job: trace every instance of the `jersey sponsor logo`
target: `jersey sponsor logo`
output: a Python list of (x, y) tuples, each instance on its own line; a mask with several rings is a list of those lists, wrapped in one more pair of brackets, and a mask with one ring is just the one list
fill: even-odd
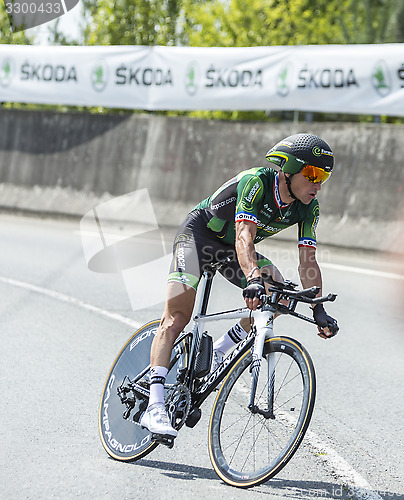
[(315, 240), (311, 238), (302, 238), (298, 240), (300, 241), (299, 242), (298, 246), (301, 247), (309, 247), (316, 248), (317, 245)]
[(260, 183), (258, 182), (256, 182), (250, 191), (248, 195), (244, 198), (245, 200), (246, 201), (251, 203), (254, 198), (255, 194), (256, 195), (260, 188)]
[(269, 205), (268, 203), (265, 203), (263, 207), (260, 211), (260, 213), (269, 218), (272, 216), (273, 210)]
[(185, 251), (183, 247), (179, 246), (177, 252), (177, 262), (178, 268), (185, 268)]
[[(316, 231), (319, 220), (319, 216), (317, 215), (315, 218), (311, 227), (311, 231), (313, 236), (317, 235), (316, 234)], [(318, 214), (318, 211), (317, 212)]]
[(230, 197), (223, 201), (216, 204), (211, 204), (210, 209), (216, 211), (223, 207), (235, 202), (237, 200), (236, 197)]
[(249, 212), (253, 211), (253, 207), (252, 203), (248, 202), (247, 202), (243, 200), (241, 203), (241, 208), (246, 211)]
[(280, 231), (284, 229), (285, 228), (280, 228), (268, 225), (263, 224), (265, 223), (259, 222), (258, 224), (258, 228), (267, 232), (274, 233), (280, 232)]
[(236, 222), (244, 220), (245, 221), (250, 221), (256, 224), (258, 223), (258, 220), (256, 216), (255, 215), (243, 212), (240, 212), (236, 214), (235, 219)]
[(269, 218), (270, 217), (272, 216), (272, 209), (270, 212), (263, 209), (262, 210), (261, 208), (260, 213)]

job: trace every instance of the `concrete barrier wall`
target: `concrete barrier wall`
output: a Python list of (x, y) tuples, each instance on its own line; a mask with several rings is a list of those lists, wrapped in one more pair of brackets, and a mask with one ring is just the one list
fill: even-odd
[[(47, 112), (0, 111), (0, 207), (11, 209), (80, 216), (102, 201), (143, 188), (148, 188), (160, 225), (178, 225), (188, 210), (205, 197), (213, 193), (220, 184), (241, 170), (258, 165), (267, 165), (265, 154), (270, 147), (285, 136), (299, 132), (311, 132), (324, 138), (333, 149), (336, 157), (335, 171), (320, 193), (321, 220), (318, 232), (320, 241), (330, 244), (404, 252), (398, 241), (404, 227), (404, 126), (369, 124), (316, 123), (306, 124), (233, 123), (147, 115), (119, 116), (115, 115), (63, 114)], [(291, 228), (278, 236), (296, 239), (296, 230)]]

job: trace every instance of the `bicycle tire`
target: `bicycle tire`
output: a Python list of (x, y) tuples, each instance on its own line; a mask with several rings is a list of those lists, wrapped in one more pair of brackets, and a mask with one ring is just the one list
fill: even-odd
[[(252, 359), (251, 350), (244, 354), (234, 365), (224, 381), (214, 402), (209, 425), (209, 453), (212, 464), (219, 477), (228, 484), (236, 487), (247, 488), (261, 484), (274, 476), (286, 465), (298, 448), (309, 425), (315, 402), (316, 384), (314, 366), (308, 353), (300, 343), (288, 337), (276, 337), (265, 340), (264, 355), (270, 354), (275, 357), (274, 419), (269, 418), (257, 413), (253, 414), (248, 408), (251, 383), (250, 367)], [(268, 381), (268, 373), (264, 362), (261, 366), (255, 401), (258, 406), (264, 405), (263, 398), (267, 399)]]
[[(99, 431), (102, 444), (107, 453), (113, 458), (120, 461), (129, 462), (138, 460), (152, 451), (158, 446), (157, 442), (152, 440), (150, 432), (140, 426), (139, 421), (148, 401), (147, 397), (135, 397), (136, 403), (128, 418), (123, 417), (126, 407), (122, 402), (118, 394), (118, 388), (122, 386), (127, 377), (134, 380), (150, 363), (150, 349), (160, 321), (154, 320), (144, 325), (131, 336), (117, 356), (109, 372), (102, 394), (99, 410)], [(166, 377), (166, 384), (173, 384), (176, 379), (177, 371), (174, 365)], [(147, 374), (142, 380), (145, 388), (148, 388)]]

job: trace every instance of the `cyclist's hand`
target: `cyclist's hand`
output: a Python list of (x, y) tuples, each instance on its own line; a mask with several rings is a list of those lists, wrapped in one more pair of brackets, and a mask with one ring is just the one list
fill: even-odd
[(325, 339), (330, 338), (334, 336), (338, 333), (339, 329), (338, 325), (336, 320), (327, 314), (322, 304), (317, 304), (313, 309), (313, 317), (318, 327), (319, 336)]
[(252, 310), (256, 310), (260, 302), (260, 298), (265, 292), (264, 280), (260, 277), (258, 278), (253, 278), (247, 282), (247, 287), (243, 291), (243, 296), (245, 300), (247, 307)]

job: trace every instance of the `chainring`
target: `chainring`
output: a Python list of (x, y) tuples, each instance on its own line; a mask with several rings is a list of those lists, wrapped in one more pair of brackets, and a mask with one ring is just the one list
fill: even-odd
[(191, 395), (189, 389), (185, 385), (181, 384), (176, 384), (175, 386), (169, 387), (167, 391), (167, 395), (165, 401), (165, 405), (173, 427), (178, 430), (183, 426), (188, 416), (190, 409), (191, 399)]

